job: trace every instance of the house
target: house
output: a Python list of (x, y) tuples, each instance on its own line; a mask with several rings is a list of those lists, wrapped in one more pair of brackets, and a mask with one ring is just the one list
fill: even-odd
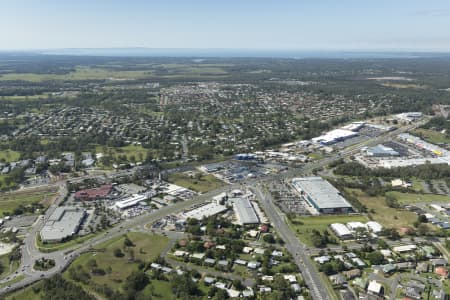
[(349, 280), (354, 278), (362, 276), (361, 275), (361, 270), (359, 269), (354, 269), (350, 270), (343, 272), (344, 276)]
[(437, 267), (435, 270), (435, 274), (436, 274), (442, 277), (447, 278), (449, 274), (449, 271), (444, 267)]
[(288, 281), (288, 282), (292, 284), (292, 283), (296, 283), (297, 281), (297, 279), (295, 275), (293, 274), (286, 274), (285, 276), (284, 274), (284, 279)]
[(223, 267), (228, 267), (229, 262), (226, 260), (219, 260), (218, 262), (218, 266)]
[(277, 257), (281, 257), (283, 256), (283, 252), (281, 251), (274, 250), (271, 254), (273, 256)]
[(247, 265), (247, 261), (240, 259), (236, 259), (234, 262), (235, 264), (242, 265)]
[(427, 262), (421, 262), (417, 265), (416, 270), (416, 272), (420, 273), (424, 273), (428, 272), (428, 266), (429, 266)]
[(261, 265), (261, 263), (257, 261), (250, 261), (249, 263), (248, 261), (247, 267), (250, 269), (256, 269), (260, 267)]
[(245, 246), (242, 251), (244, 254), (248, 254), (252, 252), (253, 250), (253, 248)]
[(242, 296), (245, 298), (249, 297), (253, 297), (254, 296), (254, 292), (252, 288), (248, 287), (246, 287), (248, 288), (242, 291)]
[(205, 264), (212, 266), (214, 265), (216, 261), (214, 261), (216, 260), (211, 258), (207, 258), (204, 260)]
[(293, 283), (295, 284), (291, 284), (291, 289), (297, 294), (301, 292), (301, 288), (299, 284), (297, 283)]
[(322, 256), (314, 258), (314, 261), (319, 262), (317, 263), (322, 264), (330, 261), (330, 257), (328, 256)]
[(332, 284), (336, 286), (339, 286), (345, 283), (346, 281), (345, 277), (341, 274), (337, 274), (329, 276), (329, 278)]
[(447, 261), (445, 259), (441, 258), (438, 258), (434, 259), (430, 259), (431, 264), (435, 267), (441, 266), (445, 266), (447, 265)]
[(383, 293), (383, 287), (381, 284), (374, 280), (370, 281), (368, 286), (367, 289), (368, 294), (379, 296)]
[(207, 285), (212, 285), (216, 280), (216, 279), (212, 277), (207, 277), (207, 275), (204, 279), (204, 283)]

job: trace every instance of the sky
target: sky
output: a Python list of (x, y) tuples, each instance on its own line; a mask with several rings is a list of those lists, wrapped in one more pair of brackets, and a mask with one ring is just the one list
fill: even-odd
[(0, 0), (0, 50), (56, 49), (61, 48), (118, 48), (137, 47), (160, 48), (222, 48), (245, 49), (362, 50), (385, 50), (450, 51), (450, 1), (444, 0), (259, 0), (75, 0)]

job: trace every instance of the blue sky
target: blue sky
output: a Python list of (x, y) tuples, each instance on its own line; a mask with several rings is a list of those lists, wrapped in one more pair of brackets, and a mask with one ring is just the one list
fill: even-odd
[(436, 0), (308, 0), (158, 0), (71, 0), (0, 0), (0, 49), (99, 48), (126, 47), (175, 48), (239, 48), (272, 49), (340, 50), (411, 50), (450, 51), (450, 1)]

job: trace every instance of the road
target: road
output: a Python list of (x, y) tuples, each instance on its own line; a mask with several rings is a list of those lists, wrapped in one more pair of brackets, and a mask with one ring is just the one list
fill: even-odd
[[(63, 271), (79, 255), (95, 246), (125, 233), (129, 230), (144, 230), (145, 224), (154, 222), (165, 216), (179, 212), (195, 204), (204, 203), (217, 194), (237, 188), (244, 184), (248, 184), (261, 200), (264, 209), (270, 220), (286, 243), (287, 248), (293, 256), (302, 273), (314, 299), (330, 299), (317, 271), (305, 251), (305, 246), (301, 244), (285, 221), (284, 217), (274, 205), (270, 195), (261, 191), (262, 185), (266, 182), (273, 180), (286, 179), (295, 176), (310, 174), (314, 169), (323, 167), (338, 159), (356, 154), (362, 147), (379, 144), (390, 139), (394, 136), (422, 125), (424, 121), (400, 128), (354, 146), (339, 153), (314, 162), (310, 162), (299, 168), (292, 168), (285, 172), (265, 177), (261, 179), (250, 179), (244, 182), (232, 184), (198, 196), (192, 199), (174, 204), (160, 209), (125, 221), (103, 234), (96, 236), (80, 245), (66, 249), (49, 253), (41, 253), (36, 244), (36, 237), (45, 222), (66, 194), (66, 189), (60, 196), (56, 202), (46, 212), (44, 218), (39, 218), (23, 242), (21, 264), (17, 272), (8, 279), (0, 280), (0, 284), (5, 285), (15, 277), (24, 276), (23, 279), (0, 289), (0, 294), (22, 288), (44, 278), (48, 278)], [(33, 267), (35, 260), (43, 257), (55, 260), (56, 267), (46, 271), (35, 271)], [(122, 171), (125, 175), (128, 171)]]

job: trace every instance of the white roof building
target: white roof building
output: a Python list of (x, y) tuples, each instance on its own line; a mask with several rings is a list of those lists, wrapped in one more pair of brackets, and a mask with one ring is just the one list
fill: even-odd
[(376, 295), (380, 295), (382, 290), (382, 285), (376, 281), (375, 280), (371, 280), (373, 281), (370, 281), (367, 289), (368, 293), (370, 293)]
[(366, 223), (367, 228), (374, 233), (380, 233), (383, 229), (382, 225), (377, 222), (373, 221), (370, 221)]
[(330, 226), (331, 229), (338, 237), (343, 238), (347, 238), (352, 236), (352, 232), (343, 224), (339, 223), (332, 223)]

